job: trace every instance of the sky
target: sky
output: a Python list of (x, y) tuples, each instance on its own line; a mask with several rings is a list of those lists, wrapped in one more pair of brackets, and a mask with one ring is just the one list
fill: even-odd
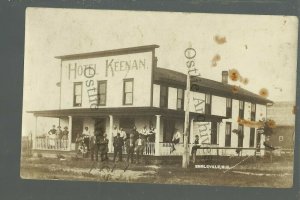
[[(266, 88), (269, 93), (268, 99), (275, 101), (288, 101), (295, 102), (296, 94), (297, 40), (298, 21), (296, 17), (283, 16), (249, 15), (213, 14), (197, 13), (159, 12), (135, 11), (88, 10), (78, 9), (30, 8), (26, 9), (25, 40), (24, 83), (23, 110), (23, 123), (22, 134), (27, 134), (34, 126), (33, 116), (25, 112), (29, 110), (37, 110), (58, 109), (59, 95), (59, 88), (55, 84), (59, 82), (60, 60), (53, 58), (56, 56), (70, 54), (81, 53), (155, 44), (160, 46), (156, 51), (159, 67), (175, 70), (181, 72), (186, 72), (184, 50), (191, 46), (196, 50), (195, 66), (200, 72), (202, 77), (214, 80), (221, 81), (221, 72), (225, 70), (236, 69), (242, 77), (249, 80), (248, 84), (244, 84), (239, 81), (228, 83), (238, 85), (258, 95), (260, 88)], [(215, 41), (215, 36), (226, 39), (221, 45)], [(211, 63), (214, 56), (219, 58), (215, 66)]]

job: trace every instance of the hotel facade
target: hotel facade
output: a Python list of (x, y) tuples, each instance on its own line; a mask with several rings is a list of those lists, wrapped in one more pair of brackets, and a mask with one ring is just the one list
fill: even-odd
[[(41, 135), (45, 134), (36, 130), (33, 137), (33, 149), (39, 151), (47, 150), (60, 151), (74, 151), (77, 134), (83, 133), (84, 127), (89, 127), (91, 134), (98, 130), (105, 132), (109, 140), (109, 152), (113, 152), (113, 127), (117, 126), (128, 132), (136, 125), (138, 132), (146, 125), (155, 127), (155, 142), (148, 142), (145, 151), (145, 155), (158, 156), (164, 156), (183, 155), (183, 137), (174, 152), (170, 153), (171, 143), (174, 132), (178, 130), (182, 133), (184, 132), (185, 110), (187, 98), (185, 92), (187, 78), (185, 74), (158, 67), (158, 60), (155, 54), (155, 49), (160, 47), (157, 45), (142, 46), (88, 53), (59, 56), (55, 57), (61, 61), (60, 72), (61, 76), (60, 87), (60, 102), (59, 109), (53, 110), (27, 111), (34, 114), (37, 125), (40, 117), (48, 117), (59, 118), (61, 127), (67, 126), (69, 130), (69, 136), (66, 145), (50, 150), (47, 144), (48, 138)], [(251, 128), (237, 122), (238, 118), (253, 121), (261, 121), (267, 118), (267, 105), (273, 102), (241, 88), (234, 92), (234, 86), (228, 84), (228, 72), (224, 71), (220, 75), (221, 82), (214, 81), (200, 77), (191, 77), (191, 90), (189, 100), (190, 122), (190, 138), (188, 138), (191, 148), (195, 135), (200, 135), (201, 146), (207, 148), (198, 150), (200, 155), (211, 155), (228, 156), (264, 154), (263, 145), (265, 138), (257, 128)], [(240, 135), (231, 131), (239, 129)]]

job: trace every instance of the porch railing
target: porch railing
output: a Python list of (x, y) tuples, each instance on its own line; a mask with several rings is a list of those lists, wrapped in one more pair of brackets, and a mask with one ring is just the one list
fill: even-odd
[[(145, 144), (144, 153), (142, 154), (147, 155), (155, 155), (155, 143), (149, 142), (148, 142)], [(122, 151), (123, 154), (127, 154), (127, 151), (126, 146), (123, 146)]]
[(68, 150), (69, 144), (67, 139), (62, 139), (46, 137), (36, 137), (35, 140), (35, 145), (34, 149), (45, 150)]
[[(249, 148), (227, 147), (219, 147), (218, 145), (206, 144), (202, 144), (200, 148), (197, 151), (197, 155), (205, 155), (228, 156), (234, 156), (253, 155), (258, 152), (256, 148)], [(66, 150), (64, 151), (70, 150), (69, 145), (69, 141), (66, 139), (50, 138), (52, 137), (35, 137), (35, 146), (32, 148), (39, 150)], [(178, 156), (183, 155), (184, 147), (183, 143), (176, 144), (170, 143), (159, 143), (159, 150), (158, 155), (165, 156)], [(155, 142), (146, 142), (144, 150), (144, 155), (156, 155), (155, 152), (156, 151), (155, 146)], [(191, 151), (194, 144), (188, 144), (188, 150), (191, 156)], [(127, 154), (126, 146), (123, 146), (122, 150), (123, 154)], [(108, 152), (112, 153), (113, 149)], [(265, 149), (261, 148), (262, 152)], [(172, 149), (174, 145), (175, 150)]]

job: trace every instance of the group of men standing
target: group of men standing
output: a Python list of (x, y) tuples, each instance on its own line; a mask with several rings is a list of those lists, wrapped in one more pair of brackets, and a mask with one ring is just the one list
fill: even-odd
[(131, 131), (125, 132), (122, 128), (118, 129), (117, 126), (114, 126), (113, 133), (113, 138), (114, 156), (113, 161), (115, 162), (118, 155), (118, 161), (122, 163), (122, 154), (124, 145), (127, 153), (127, 162), (135, 163), (134, 162), (134, 155), (136, 152), (136, 163), (140, 163), (140, 160), (143, 156), (144, 150), (146, 146), (146, 142), (154, 142), (155, 140), (155, 130), (153, 126), (151, 125), (148, 130), (146, 124), (141, 131), (137, 131), (137, 128), (134, 126)]
[[(113, 136), (113, 145), (114, 155), (113, 160), (115, 163), (117, 156), (119, 163), (123, 161), (122, 157), (124, 146), (127, 154), (127, 162), (134, 163), (134, 155), (136, 152), (136, 162), (139, 163), (143, 155), (146, 144), (146, 142), (155, 142), (155, 129), (151, 125), (148, 130), (146, 125), (139, 133), (135, 126), (129, 131), (125, 132), (123, 128), (118, 129), (115, 125), (112, 132)], [(106, 134), (102, 131), (95, 131), (94, 135), (90, 136), (90, 132), (88, 128), (89, 127), (85, 127), (83, 133), (77, 136), (76, 142), (85, 146), (87, 152), (90, 152), (91, 160), (95, 160), (98, 161), (98, 156), (100, 153), (101, 161), (109, 160), (108, 157), (108, 145), (109, 141)]]

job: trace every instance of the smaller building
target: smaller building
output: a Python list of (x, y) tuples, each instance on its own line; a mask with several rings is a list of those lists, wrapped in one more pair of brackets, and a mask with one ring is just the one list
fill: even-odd
[(291, 149), (291, 151), (294, 147), (295, 127), (295, 123), (294, 104), (291, 102), (273, 102), (275, 103), (271, 106), (267, 107), (268, 118), (274, 120), (276, 124), (276, 128), (273, 129), (273, 134), (270, 138), (270, 143), (275, 147), (285, 149)]

